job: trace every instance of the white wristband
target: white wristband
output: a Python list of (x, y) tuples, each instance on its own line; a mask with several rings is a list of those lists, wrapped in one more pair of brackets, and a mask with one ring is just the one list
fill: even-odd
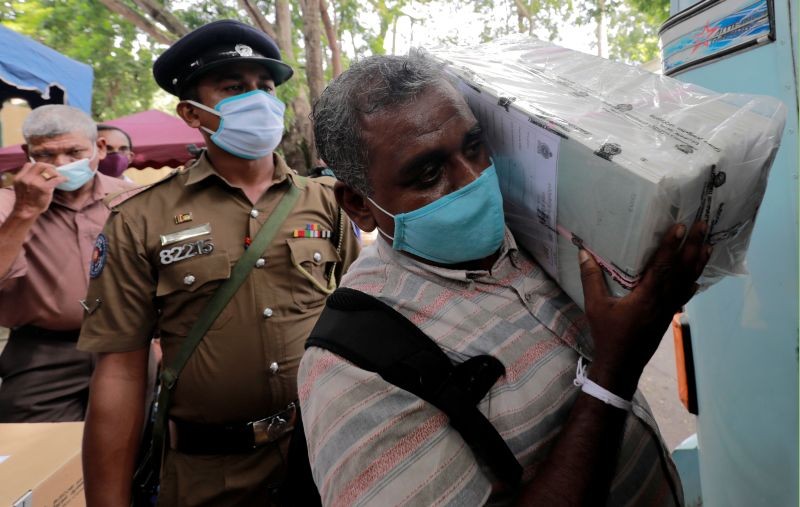
[(632, 403), (614, 394), (587, 378), (586, 373), (586, 365), (583, 364), (583, 358), (579, 357), (576, 373), (576, 377), (573, 382), (574, 386), (579, 386), (583, 392), (605, 403), (626, 411), (630, 411), (632, 407)]

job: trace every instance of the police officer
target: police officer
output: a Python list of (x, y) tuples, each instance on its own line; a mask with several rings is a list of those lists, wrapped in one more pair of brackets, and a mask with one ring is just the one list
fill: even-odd
[(338, 210), (331, 187), (316, 180), (300, 179), (275, 152), (283, 131), (284, 104), (275, 97), (275, 88), (291, 77), (293, 70), (281, 61), (276, 43), (258, 30), (233, 20), (210, 23), (188, 34), (163, 53), (154, 66), (154, 78), (163, 89), (181, 98), (176, 112), (191, 127), (200, 129), (209, 147), (191, 167), (119, 203), (114, 203), (112, 215), (97, 243), (79, 348), (100, 353), (92, 382), (83, 449), (86, 495), (89, 505), (128, 505), (134, 464), (142, 425), (148, 340), (155, 328), (160, 331), (164, 365), (170, 365), (210, 296), (231, 273), (231, 269), (287, 191), (294, 185), (301, 190), (299, 200), (244, 282), (210, 328), (182, 371), (169, 412), (169, 440), (162, 472), (158, 505), (262, 505), (269, 502), (271, 487), (281, 481), (289, 427), (280, 435), (253, 435), (272, 420), (291, 420), (297, 395), (296, 372), (305, 341), (336, 279), (357, 255), (358, 247), (349, 222)]

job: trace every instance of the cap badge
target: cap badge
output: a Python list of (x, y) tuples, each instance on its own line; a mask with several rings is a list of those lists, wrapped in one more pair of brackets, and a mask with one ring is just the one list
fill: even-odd
[(253, 55), (253, 51), (251, 47), (247, 45), (243, 44), (237, 44), (234, 48), (234, 49), (240, 56), (244, 57), (248, 57)]

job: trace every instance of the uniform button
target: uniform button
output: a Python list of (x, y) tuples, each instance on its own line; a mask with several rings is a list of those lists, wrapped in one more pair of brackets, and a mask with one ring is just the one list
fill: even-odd
[(263, 258), (260, 258), (256, 261), (255, 266), (256, 268), (260, 268), (264, 266), (266, 262), (267, 261)]
[(193, 275), (189, 274), (184, 277), (183, 282), (185, 285), (190, 286), (195, 283), (196, 279), (197, 278)]
[(317, 263), (318, 263), (322, 260), (322, 256), (320, 252), (314, 252), (313, 256), (313, 260)]
[(529, 293), (525, 294), (525, 300), (530, 303), (531, 302), (533, 298), (533, 294), (532, 293)]
[(272, 374), (276, 374), (279, 370), (279, 366), (277, 362), (272, 362), (269, 367), (270, 370)]
[(263, 310), (263, 314), (264, 318), (270, 318), (273, 314), (273, 310), (270, 308), (266, 308)]
[(252, 209), (250, 212), (250, 216), (253, 218), (257, 218), (259, 215), (259, 211), (256, 209)]

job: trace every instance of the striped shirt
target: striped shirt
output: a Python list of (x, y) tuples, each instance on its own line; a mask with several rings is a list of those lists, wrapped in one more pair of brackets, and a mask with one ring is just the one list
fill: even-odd
[[(499, 432), (524, 468), (523, 481), (529, 481), (545, 458), (565, 422), (580, 390), (572, 384), (579, 354), (591, 359), (592, 347), (585, 315), (524, 251), (518, 250), (511, 234), (507, 232), (501, 255), (490, 271), (453, 270), (423, 264), (392, 250), (382, 239), (364, 251), (343, 279), (343, 285), (373, 295), (393, 307), (431, 337), (455, 363), (476, 355), (489, 354), (500, 360), (507, 370), (478, 406)], [(514, 500), (493, 491), (492, 473), (478, 462), (465, 442), (439, 409), (388, 383), (376, 374), (358, 368), (328, 351), (311, 347), (304, 353), (298, 376), (299, 395), (313, 475), (325, 506), (376, 506), (413, 505), (436, 506), (507, 505)], [(643, 395), (637, 392), (632, 412), (627, 421), (608, 506), (670, 506), (684, 503), (680, 482)]]

